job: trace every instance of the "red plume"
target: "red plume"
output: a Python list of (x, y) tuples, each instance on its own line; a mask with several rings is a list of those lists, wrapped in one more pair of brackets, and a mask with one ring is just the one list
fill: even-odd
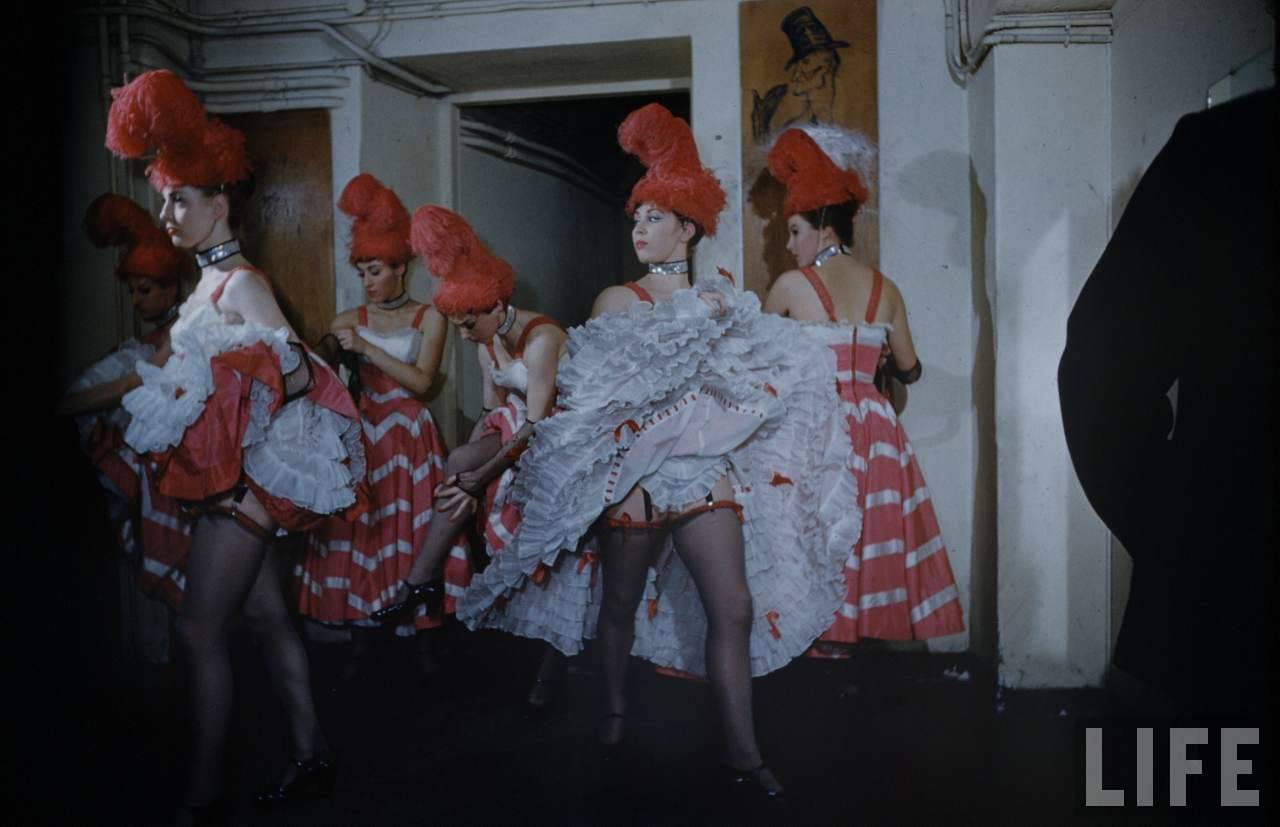
[(166, 69), (143, 73), (126, 85), (112, 90), (113, 101), (108, 116), (105, 146), (117, 155), (128, 158), (156, 157), (147, 169), (148, 178), (156, 189), (184, 184), (204, 186), (236, 182), (249, 176), (249, 164), (244, 149), (244, 135), (237, 130), (215, 119), (209, 119), (195, 94), (174, 74)]
[(699, 157), (694, 139), (687, 123), (675, 116), (659, 103), (650, 103), (630, 113), (618, 128), (618, 142), (623, 150), (635, 156), (648, 168), (661, 163), (674, 163), (684, 167), (699, 167)]
[(147, 211), (133, 201), (115, 194), (107, 193), (94, 200), (86, 212), (85, 228), (91, 242), (100, 247), (119, 246), (126, 248), (116, 268), (116, 275), (123, 279), (133, 275), (166, 282), (180, 278), (187, 266), (187, 259), (174, 248), (165, 234), (153, 221)]
[(687, 122), (673, 115), (659, 104), (651, 103), (630, 113), (618, 129), (619, 144), (625, 151), (636, 156), (649, 169), (633, 189), (626, 205), (627, 213), (633, 212), (640, 203), (652, 202), (695, 221), (707, 235), (714, 235), (719, 214), (725, 207), (726, 197), (715, 175), (701, 165), (693, 135)]
[(362, 173), (353, 178), (345, 187), (338, 201), (338, 208), (353, 219), (351, 239), (349, 245), (349, 256), (352, 263), (376, 259), (393, 264), (407, 262), (413, 255), (409, 240), (411, 226), (409, 213), (395, 194), (370, 174)]
[(833, 162), (810, 136), (801, 130), (792, 128), (784, 131), (768, 154), (768, 166), (770, 173), (786, 187), (787, 193), (783, 210), (790, 215), (852, 200), (862, 203), (867, 199), (867, 191), (856, 170), (843, 170)]
[(164, 237), (145, 209), (129, 199), (113, 193), (105, 193), (97, 198), (90, 204), (85, 217), (85, 228), (90, 241), (97, 247), (128, 245), (135, 244), (150, 233)]
[(459, 315), (471, 312), (488, 310), (496, 301), (509, 299), (514, 289), (514, 272), (507, 262), (489, 252), (467, 221), (454, 212), (435, 205), (428, 205), (418, 209), (413, 215), (410, 236), (411, 248), (422, 257), (428, 270), (440, 279), (433, 300), (437, 308), (446, 315)]

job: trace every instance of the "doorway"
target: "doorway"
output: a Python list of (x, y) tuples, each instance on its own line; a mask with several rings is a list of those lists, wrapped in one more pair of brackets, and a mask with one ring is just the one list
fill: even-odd
[(245, 134), (245, 145), (253, 166), (254, 189), (242, 209), (242, 232), (247, 258), (266, 274), (287, 319), (303, 340), (314, 345), (326, 333), (335, 314), (332, 159), (329, 113), (321, 108), (227, 115), (222, 118)]
[[(632, 254), (629, 217), (623, 212), (627, 196), (645, 168), (617, 146), (616, 130), (627, 114), (645, 104), (656, 101), (687, 121), (691, 105), (687, 91), (460, 106), (458, 112), (458, 163), (457, 208), (492, 252), (509, 261), (516, 273), (514, 305), (551, 316), (567, 328), (585, 322), (596, 297), (605, 287), (640, 278), (645, 271)], [(463, 343), (459, 355), (460, 389), (458, 403), (467, 433), (482, 407), (482, 387), (474, 343)]]

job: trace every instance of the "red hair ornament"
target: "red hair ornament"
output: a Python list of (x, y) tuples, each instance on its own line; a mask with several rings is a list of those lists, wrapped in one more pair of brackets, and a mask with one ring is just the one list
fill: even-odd
[(119, 278), (140, 277), (163, 283), (171, 283), (180, 279), (187, 265), (186, 257), (176, 250), (166, 235), (154, 222), (146, 210), (128, 198), (107, 192), (91, 202), (85, 217), (85, 229), (90, 241), (97, 247), (116, 246), (125, 248), (114, 271)]
[(627, 213), (632, 213), (639, 204), (650, 202), (695, 221), (707, 236), (714, 235), (718, 216), (726, 204), (726, 196), (719, 182), (711, 171), (702, 166), (689, 124), (656, 103), (652, 103), (631, 112), (618, 128), (619, 146), (636, 157), (649, 169), (633, 189), (626, 206)]
[(768, 155), (768, 167), (771, 174), (786, 187), (785, 214), (792, 215), (852, 200), (861, 204), (867, 200), (867, 189), (854, 169), (842, 169), (828, 156), (810, 136), (800, 129), (791, 128), (782, 133)]
[(377, 259), (392, 265), (406, 263), (414, 256), (410, 243), (411, 222), (409, 213), (395, 194), (371, 174), (361, 173), (353, 178), (344, 188), (337, 205), (340, 210), (352, 218), (352, 227), (349, 245), (349, 259), (351, 263)]
[(108, 149), (120, 157), (135, 159), (149, 157), (153, 159), (146, 169), (148, 179), (157, 192), (167, 186), (212, 186), (237, 182), (249, 177), (250, 167), (244, 148), (244, 134), (215, 118), (210, 118), (192, 91), (173, 73), (167, 70), (156, 70), (142, 74), (124, 86), (113, 89), (105, 143)]
[(420, 208), (413, 215), (410, 233), (410, 244), (414, 252), (421, 256), (428, 270), (440, 280), (433, 298), (434, 305), (447, 317), (488, 310), (497, 302), (509, 299), (514, 289), (515, 274), (509, 264), (489, 251), (475, 234), (468, 222), (458, 214), (439, 206), (428, 205)]

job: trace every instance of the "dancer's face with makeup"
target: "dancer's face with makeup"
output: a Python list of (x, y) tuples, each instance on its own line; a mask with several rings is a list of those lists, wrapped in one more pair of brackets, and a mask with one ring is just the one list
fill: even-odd
[(498, 328), (506, 317), (506, 306), (504, 302), (498, 300), (488, 311), (471, 312), (460, 315), (448, 317), (450, 322), (458, 328), (460, 334), (465, 340), (480, 343), (490, 342), (496, 334)]
[(131, 302), (135, 312), (140, 318), (149, 323), (156, 321), (177, 301), (177, 283), (163, 284), (147, 277), (139, 276), (129, 276), (128, 280)]
[(229, 200), (225, 194), (210, 195), (198, 187), (187, 185), (165, 187), (162, 191), (164, 201), (159, 217), (166, 233), (175, 247), (188, 250), (200, 249), (209, 245), (217, 223), (226, 218), (229, 210)]
[(651, 202), (645, 202), (638, 207), (633, 215), (634, 223), (632, 231), (633, 246), (639, 261), (643, 263), (658, 263), (682, 260), (688, 258), (687, 245), (697, 230), (693, 222), (681, 219), (674, 211), (662, 208)]
[(392, 264), (380, 259), (356, 261), (355, 266), (358, 271), (368, 302), (385, 302), (398, 298), (404, 289), (404, 275), (407, 267), (404, 263)]
[(803, 215), (795, 214), (788, 219), (788, 240), (785, 248), (795, 259), (798, 267), (811, 266), (815, 260), (818, 252), (833, 243), (834, 233), (828, 226), (819, 231)]

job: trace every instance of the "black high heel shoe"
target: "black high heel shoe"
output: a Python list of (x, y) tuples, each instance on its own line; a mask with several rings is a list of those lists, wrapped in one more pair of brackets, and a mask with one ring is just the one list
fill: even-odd
[(337, 767), (329, 758), (317, 758), (306, 760), (294, 760), (297, 771), (293, 779), (266, 788), (254, 796), (254, 805), (260, 809), (269, 809), (301, 803), (310, 800), (327, 796), (331, 793), (336, 781)]
[(770, 770), (763, 763), (753, 769), (742, 770), (731, 767), (725, 768), (731, 788), (735, 791), (748, 792), (762, 797), (768, 801), (780, 803), (784, 801), (784, 789), (770, 789), (764, 782), (761, 776)]
[(444, 593), (444, 583), (440, 578), (419, 584), (404, 583), (409, 592), (404, 599), (370, 614), (370, 619), (378, 623), (386, 623), (421, 604), (426, 606), (428, 614), (436, 613), (443, 605)]
[(197, 805), (184, 802), (180, 804), (174, 822), (177, 827), (220, 827), (228, 823), (227, 813), (225, 803), (221, 798), (207, 804)]
[[(606, 756), (620, 751), (619, 747), (623, 744), (625, 737), (625, 729), (626, 715), (622, 713), (607, 713), (602, 716), (601, 723), (601, 731), (598, 735), (597, 740), (601, 747), (605, 750)], [(614, 720), (619, 720), (616, 740), (604, 740), (605, 723)]]

